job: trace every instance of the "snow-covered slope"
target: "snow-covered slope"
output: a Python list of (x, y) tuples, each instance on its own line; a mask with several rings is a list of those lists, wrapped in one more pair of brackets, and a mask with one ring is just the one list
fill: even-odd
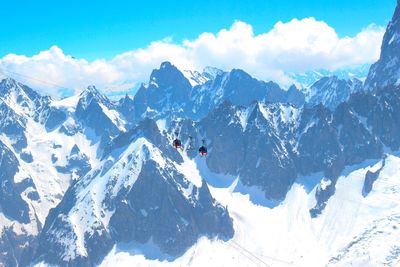
[[(224, 188), (210, 187), (211, 191), (218, 201), (227, 206), (233, 220), (235, 231), (234, 238), (226, 243), (216, 240), (201, 239), (182, 256), (172, 261), (167, 261), (149, 247), (129, 247), (125, 250), (113, 249), (100, 266), (208, 266), (317, 266), (377, 266), (399, 266), (400, 257), (397, 231), (400, 227), (400, 158), (397, 154), (387, 156), (385, 165), (374, 184), (371, 192), (364, 198), (362, 191), (367, 171), (375, 171), (382, 166), (382, 160), (370, 160), (347, 168), (338, 179), (336, 193), (328, 202), (326, 208), (319, 217), (312, 219), (308, 211), (315, 203), (315, 195), (317, 187), (324, 186), (323, 176), (317, 173), (307, 177), (299, 177), (289, 192), (284, 202), (276, 208), (267, 208), (259, 202), (251, 201), (251, 198), (257, 196), (257, 190), (252, 190), (249, 196), (238, 192), (239, 187), (234, 180), (231, 186)], [(192, 173), (194, 180), (196, 176), (206, 178), (210, 184), (216, 184), (217, 178), (232, 181), (232, 177), (222, 177), (211, 172), (195, 160), (192, 164), (186, 163), (187, 173)], [(146, 259), (143, 255), (152, 255)]]
[[(96, 146), (83, 133), (78, 132), (74, 135), (66, 135), (60, 131), (61, 125), (56, 123), (57, 119), (55, 114), (64, 114), (60, 119), (65, 120), (66, 116), (63, 109), (68, 107), (63, 107), (62, 103), (49, 98), (40, 96), (31, 89), (10, 79), (2, 81), (7, 84), (8, 91), (13, 94), (5, 94), (0, 96), (0, 101), (4, 117), (2, 119), (2, 125), (0, 133), (0, 139), (10, 150), (15, 156), (18, 161), (20, 170), (31, 176), (36, 189), (39, 195), (40, 201), (33, 205), (35, 212), (41, 223), (44, 223), (48, 210), (59, 202), (68, 187), (71, 179), (76, 178), (74, 174), (75, 167), (67, 168), (69, 163), (74, 160), (76, 164), (81, 160), (75, 158), (73, 160), (69, 157), (74, 147), (78, 148), (83, 151), (82, 155), (86, 154), (90, 159), (80, 162), (88, 164), (95, 164)], [(63, 100), (64, 104), (68, 101)], [(51, 124), (53, 127), (47, 127)], [(75, 150), (75, 154), (79, 153)]]
[(93, 265), (100, 262), (114, 245), (123, 246), (127, 243), (145, 244), (161, 251), (172, 258), (185, 252), (200, 236), (227, 239), (233, 235), (232, 223), (227, 211), (213, 199), (205, 182), (197, 185), (188, 181), (167, 155), (147, 140), (148, 136), (143, 130), (148, 131), (152, 128), (140, 126), (130, 132), (131, 139), (120, 139), (128, 141), (123, 147), (116, 144), (112, 145), (115, 149), (109, 150), (109, 154), (103, 160), (99, 168), (95, 168), (70, 188), (59, 205), (50, 213), (39, 239), (39, 246), (35, 257), (48, 263), (72, 266)]
[[(11, 266), (16, 265), (17, 260), (22, 266), (29, 257), (26, 248), (33, 248), (37, 245), (35, 238), (41, 230), (50, 209), (55, 207), (61, 200), (70, 184), (81, 177), (98, 164), (100, 154), (99, 146), (102, 136), (96, 136), (95, 131), (81, 119), (75, 115), (78, 104), (83, 99), (82, 95), (59, 100), (54, 100), (49, 97), (40, 95), (30, 88), (8, 77), (0, 82), (0, 123), (0, 141), (4, 157), (1, 166), (2, 182), (8, 185), (0, 202), (2, 212), (1, 229), (2, 235), (8, 235), (0, 245), (2, 253), (1, 262), (7, 262)], [(111, 122), (112, 114), (107, 107), (103, 107), (104, 114), (109, 114)], [(110, 138), (108, 132), (106, 138)]]
[(189, 81), (192, 86), (192, 87), (202, 85), (213, 77), (208, 74), (209, 73), (201, 73), (195, 70), (184, 70), (182, 72), (186, 79), (189, 80)]

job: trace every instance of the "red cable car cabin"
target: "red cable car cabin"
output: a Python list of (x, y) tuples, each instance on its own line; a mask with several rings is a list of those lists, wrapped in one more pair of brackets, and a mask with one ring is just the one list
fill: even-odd
[(181, 148), (182, 146), (181, 141), (179, 139), (175, 139), (173, 142), (173, 146), (177, 149)]
[(206, 156), (207, 154), (207, 148), (204, 146), (203, 146), (199, 148), (199, 152), (200, 156)]

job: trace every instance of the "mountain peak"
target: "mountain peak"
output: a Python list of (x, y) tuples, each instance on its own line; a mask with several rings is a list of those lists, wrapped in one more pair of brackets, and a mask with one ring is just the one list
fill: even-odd
[(381, 48), (381, 52), (379, 60), (371, 66), (368, 76), (365, 83), (365, 88), (368, 90), (381, 89), (384, 87), (391, 85), (396, 85), (400, 84), (400, 57), (398, 53), (400, 49), (400, 4), (397, 0), (397, 6), (391, 21), (388, 25), (386, 31), (384, 35), (382, 44)]
[(300, 90), (295, 86), (297, 85), (293, 84), (288, 88), (288, 91), (291, 91), (296, 90), (294, 91)]
[(1, 91), (3, 96), (5, 93), (10, 91), (10, 89), (15, 88), (19, 89), (19, 88), (23, 85), (12, 78), (11, 77), (7, 77), (3, 79), (2, 79), (0, 83), (0, 93)]
[(23, 114), (31, 116), (38, 116), (38, 112), (35, 110), (46, 104), (49, 98), (50, 97), (43, 97), (38, 93), (34, 90), (27, 86), (17, 81), (10, 77), (3, 79), (0, 83), (0, 97), (11, 107), (19, 114)]
[(96, 95), (100, 94), (99, 90), (93, 85), (89, 85), (88, 87), (83, 90), (81, 94), (88, 94), (90, 93)]
[(252, 78), (249, 74), (244, 71), (240, 69), (232, 69), (230, 74), (231, 74), (232, 77), (239, 78), (245, 78), (249, 79), (249, 78), (251, 79)]
[(7, 77), (3, 79), (2, 82), (3, 82), (7, 85), (10, 86), (14, 86), (18, 84), (18, 82), (12, 78), (11, 77)]
[(90, 103), (91, 100), (94, 99), (98, 102), (99, 102), (107, 106), (109, 106), (111, 105), (111, 101), (97, 89), (94, 85), (91, 85), (89, 86), (81, 92), (80, 97), (81, 100), (86, 103)]
[(167, 61), (165, 61), (161, 63), (160, 68), (161, 69), (169, 68), (176, 67), (172, 65), (171, 62)]
[(133, 98), (131, 98), (128, 94), (125, 94), (125, 96), (118, 100), (120, 101), (118, 101), (120, 104), (133, 103)]
[(223, 74), (225, 72), (222, 70), (214, 67), (208, 66), (203, 69), (203, 76), (207, 77), (208, 79), (213, 80), (218, 76)]
[(159, 87), (177, 86), (175, 85), (177, 85), (190, 88), (191, 87), (190, 83), (184, 75), (177, 67), (170, 63), (171, 62), (166, 61), (161, 64), (159, 69), (156, 69), (152, 71), (150, 78), (150, 84), (155, 84)]

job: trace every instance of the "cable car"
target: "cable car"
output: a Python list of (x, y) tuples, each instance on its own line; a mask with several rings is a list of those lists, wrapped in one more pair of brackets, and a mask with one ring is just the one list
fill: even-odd
[(202, 146), (199, 148), (199, 152), (200, 156), (204, 157), (205, 156), (206, 156), (208, 152), (207, 153), (207, 149), (205, 145), (205, 141), (203, 138), (202, 142)]
[(176, 138), (173, 142), (173, 147), (175, 147), (177, 149), (181, 148), (182, 146), (181, 140), (177, 137), (180, 137), (178, 136), (178, 132), (175, 132)]

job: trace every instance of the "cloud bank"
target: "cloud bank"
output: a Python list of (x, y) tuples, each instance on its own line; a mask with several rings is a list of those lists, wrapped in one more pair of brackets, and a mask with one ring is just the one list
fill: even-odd
[(170, 61), (181, 69), (201, 70), (207, 66), (212, 66), (227, 70), (234, 68), (241, 68), (257, 78), (265, 80), (273, 80), (284, 85), (288, 85), (292, 82), (284, 73), (312, 70), (324, 68), (333, 70), (339, 68), (361, 64), (372, 63), (379, 58), (381, 44), (385, 28), (371, 25), (361, 30), (355, 37), (339, 37), (334, 28), (322, 21), (318, 21), (313, 18), (306, 18), (301, 20), (295, 19), (285, 23), (281, 22), (276, 23), (272, 29), (265, 33), (255, 34), (251, 25), (240, 21), (234, 22), (230, 28), (220, 30), (217, 34), (211, 33), (203, 33), (193, 40), (185, 40), (177, 45), (171, 38), (153, 42), (146, 47), (129, 51), (118, 55), (109, 60), (101, 59), (90, 61), (83, 59), (77, 59), (65, 54), (59, 46), (54, 46), (31, 57), (13, 54), (9, 54), (0, 59), (0, 69), (25, 75), (36, 79), (13, 75), (18, 79), (36, 88), (41, 88), (44, 94), (56, 95), (65, 94), (65, 89), (52, 85), (55, 84), (78, 91), (90, 84), (94, 84), (106, 93), (115, 94), (125, 92), (139, 83), (147, 81), (151, 70), (158, 67), (162, 61)]

